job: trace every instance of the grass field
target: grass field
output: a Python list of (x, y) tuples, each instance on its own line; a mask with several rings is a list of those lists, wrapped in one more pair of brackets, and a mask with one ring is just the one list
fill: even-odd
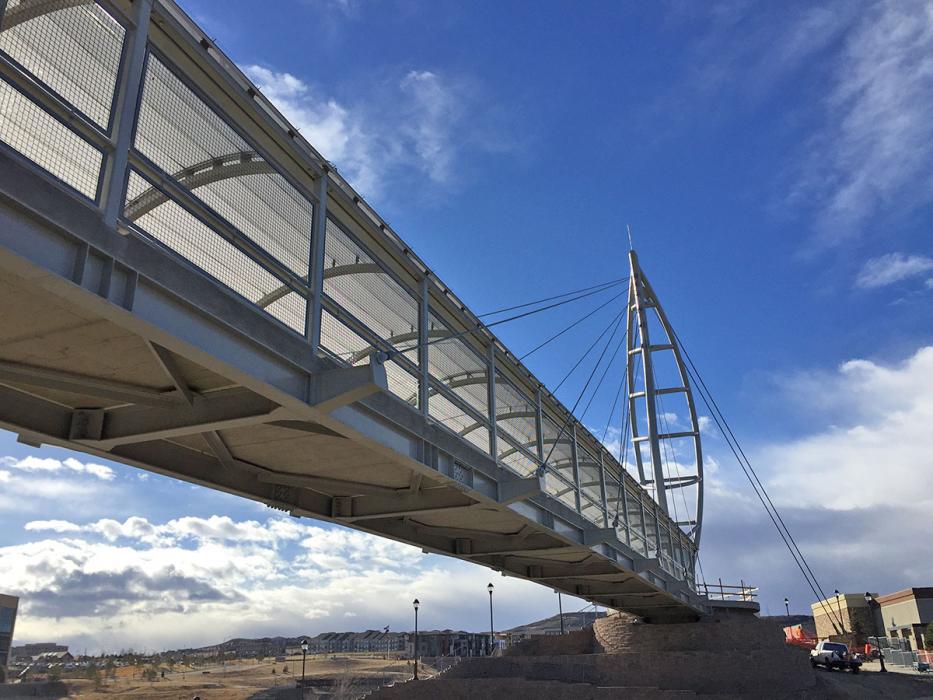
[[(79, 678), (63, 678), (75, 696), (89, 700), (102, 700), (106, 698), (129, 697), (145, 700), (191, 699), (196, 696), (204, 700), (270, 700), (297, 696), (296, 679), (301, 677), (302, 663), (300, 656), (276, 662), (271, 659), (243, 659), (215, 665), (192, 668), (178, 666), (153, 682), (146, 681), (140, 669), (128, 667), (116, 669), (116, 678), (106, 680), (96, 690), (92, 681)], [(339, 700), (355, 698), (377, 685), (407, 680), (412, 674), (411, 661), (379, 658), (370, 655), (341, 654), (308, 656), (304, 673), (316, 691), (308, 691), (306, 698), (330, 697)], [(432, 675), (433, 668), (421, 666), (418, 675)]]

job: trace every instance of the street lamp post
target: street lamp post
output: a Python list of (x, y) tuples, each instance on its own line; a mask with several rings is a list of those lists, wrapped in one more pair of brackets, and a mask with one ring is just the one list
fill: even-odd
[[(885, 665), (883, 649), (879, 640), (878, 643), (878, 647), (880, 666), (880, 672), (885, 673), (887, 672)], [(869, 607), (869, 610), (871, 610), (872, 603), (877, 603), (870, 592), (866, 592), (864, 597)], [(883, 624), (883, 615), (882, 618), (882, 631), (884, 631)], [(875, 640), (878, 640), (877, 635)]]
[(789, 619), (789, 599), (785, 596), (784, 601), (786, 615)]
[(301, 641), (302, 659), (302, 673), (299, 688), (298, 696), (300, 700), (304, 699), (306, 657), (309, 646), (308, 640), (306, 638)]
[(840, 592), (837, 588), (834, 592), (837, 604), (837, 608), (839, 616), (840, 624), (842, 628), (842, 633), (846, 635), (846, 632), (843, 615), (841, 609)]
[(490, 622), (490, 632), (489, 655), (492, 655), (494, 644), (494, 632), (493, 609), (493, 595), (494, 587), (491, 581), (487, 586), (487, 590), (489, 594)]
[(415, 617), (414, 642), (413, 657), (414, 655), (414, 673), (413, 680), (418, 680), (418, 612), (420, 605), (419, 599), (415, 599), (413, 602), (414, 613)]
[(564, 621), (562, 609), (562, 602), (561, 593), (559, 590), (554, 592), (556, 592), (558, 596), (559, 608), (560, 632), (561, 636), (565, 635), (564, 634)]

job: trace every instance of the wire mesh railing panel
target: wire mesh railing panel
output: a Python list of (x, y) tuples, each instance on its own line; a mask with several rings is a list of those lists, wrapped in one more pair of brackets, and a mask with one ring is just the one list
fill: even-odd
[(489, 454), (489, 429), (485, 426), (480, 426), (462, 436), (478, 448), (483, 452)]
[(623, 506), (626, 514), (626, 520), (630, 530), (632, 546), (635, 550), (644, 555), (647, 553), (645, 526), (641, 504), (640, 494), (633, 488), (627, 485), (625, 486), (625, 502)]
[(0, 139), (13, 149), (89, 199), (96, 199), (100, 173), (103, 162), (103, 154), (92, 146), (5, 81), (0, 78)]
[(386, 272), (347, 234), (332, 219), (328, 217), (325, 236), (324, 289), (327, 295), (361, 322), (375, 335), (400, 352), (413, 364), (417, 364), (417, 329), (418, 307), (414, 297), (410, 294)]
[[(173, 200), (169, 200), (138, 219), (135, 224), (149, 236), (181, 256), (243, 297), (254, 303), (270, 292), (281, 288), (282, 282), (242, 251), (226, 240)], [(264, 310), (299, 333), (303, 333), (305, 325), (305, 299), (292, 292)], [(128, 182), (127, 202), (153, 185), (133, 171)]]
[(323, 308), (321, 320), (321, 344), (324, 349), (344, 362), (349, 362), (352, 357), (358, 358), (357, 364), (365, 364), (367, 356), (366, 351), (372, 347), (370, 343), (339, 320), (327, 310)]
[(312, 205), (218, 114), (154, 55), (149, 55), (144, 81), (135, 140), (135, 148), (257, 245), (299, 276), (307, 277), (310, 251), (310, 235), (313, 216)]
[(428, 336), (431, 343), (428, 349), (429, 374), (484, 416), (488, 418), (488, 387), (486, 362), (460, 338), (442, 340), (446, 335), (453, 335), (449, 328), (433, 314), (429, 314)]
[(453, 432), (471, 442), (484, 452), (489, 453), (488, 429), (484, 426), (475, 427), (478, 420), (476, 416), (457, 405), (442, 393), (436, 392), (429, 398), (429, 416)]
[(592, 463), (592, 457), (584, 453), (581, 457), (579, 469), (581, 488), (583, 495), (595, 503), (600, 504), (602, 501), (602, 491), (600, 477), (600, 470), (598, 464)]
[(498, 430), (505, 432), (521, 444), (535, 443), (537, 439), (536, 420), (536, 405), (497, 372), (496, 379), (496, 409)]
[(548, 471), (545, 475), (545, 492), (558, 500), (575, 511), (577, 507), (576, 498), (576, 488), (572, 481), (569, 481), (553, 471)]
[(39, 0), (9, 0), (0, 23), (0, 49), (42, 83), (103, 129), (108, 128), (125, 34), (124, 28), (100, 6), (91, 2), (80, 4)]
[(600, 503), (589, 498), (584, 495), (581, 499), (581, 515), (594, 524), (601, 526), (603, 523), (603, 511)]
[(538, 467), (538, 462), (527, 455), (520, 451), (515, 451), (499, 460), (502, 465), (521, 476), (525, 477), (532, 476)]
[(414, 376), (407, 370), (398, 363), (393, 360), (389, 360), (385, 364), (389, 391), (405, 402), (413, 406), (417, 406), (418, 394), (418, 378)]

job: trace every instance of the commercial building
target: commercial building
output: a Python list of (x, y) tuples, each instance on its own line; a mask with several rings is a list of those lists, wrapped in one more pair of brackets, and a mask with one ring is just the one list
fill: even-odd
[(19, 599), (14, 596), (0, 594), (0, 683), (7, 683), (8, 664), (10, 655)]
[(924, 649), (924, 634), (933, 621), (933, 587), (915, 587), (884, 595), (871, 594), (871, 599), (867, 598), (865, 593), (842, 593), (811, 605), (818, 638), (824, 639), (841, 634), (852, 635), (860, 642), (870, 636), (891, 637), (907, 640), (914, 650)]
[(842, 634), (853, 634), (857, 637), (862, 638), (876, 634), (876, 624), (863, 591), (859, 593), (841, 593), (811, 605), (816, 631), (817, 638), (824, 639)]
[(911, 588), (877, 597), (877, 617), (880, 617), (878, 628), (878, 635), (909, 640), (914, 651), (924, 649), (924, 633), (933, 622), (933, 587), (923, 587), (921, 588)]

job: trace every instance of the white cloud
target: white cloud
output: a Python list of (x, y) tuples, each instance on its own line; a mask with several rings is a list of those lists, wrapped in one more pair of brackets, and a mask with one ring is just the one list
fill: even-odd
[[(933, 271), (933, 258), (921, 255), (907, 255), (895, 252), (870, 259), (866, 262), (856, 279), (856, 286), (866, 289), (880, 288), (911, 278), (924, 275)], [(930, 282), (929, 278), (926, 282)]]
[[(410, 626), (410, 601), (414, 596), (422, 599), (425, 626), (478, 628), (487, 600), (485, 584), (493, 576), (487, 569), (449, 559), (424, 555), (418, 548), (355, 531), (275, 516), (261, 522), (215, 516), (208, 518), (183, 517), (155, 524), (139, 516), (125, 521), (101, 520), (83, 525), (64, 521), (33, 521), (25, 529), (59, 533), (54, 537), (0, 548), (0, 570), (4, 571), (4, 589), (23, 596), (16, 634), (23, 641), (53, 638), (93, 650), (145, 645), (164, 648), (209, 644), (234, 636), (295, 635), (346, 629), (348, 617), (357, 630), (391, 625), (396, 630)], [(549, 589), (514, 579), (496, 579), (496, 595), (505, 622), (514, 623), (551, 614), (556, 600)]]
[[(924, 582), (933, 576), (933, 540), (911, 535), (927, 521), (933, 505), (933, 430), (933, 347), (923, 347), (903, 362), (886, 364), (864, 360), (847, 361), (831, 372), (808, 372), (779, 379), (787, 398), (787, 410), (802, 414), (816, 428), (807, 434), (766, 444), (750, 452), (751, 460), (825, 588), (890, 591)], [(813, 596), (731, 457), (720, 467), (711, 471), (709, 451), (706, 458), (707, 470), (706, 519), (702, 557), (708, 576), (750, 580), (767, 585), (764, 593), (774, 615), (779, 612), (783, 595), (789, 595), (798, 611), (805, 611)]]
[[(476, 125), (465, 119), (466, 107), (473, 99), (472, 90), (466, 82), (426, 70), (411, 70), (400, 78), (389, 81), (365, 102), (351, 106), (321, 94), (295, 75), (254, 64), (244, 66), (244, 71), (321, 154), (333, 163), (353, 186), (365, 195), (379, 197), (392, 181), (415, 174), (436, 185), (449, 185), (454, 181), (457, 162), (462, 148), (476, 133)], [(480, 143), (480, 147), (488, 150), (492, 145)]]
[(24, 458), (7, 457), (0, 458), (0, 464), (8, 468), (28, 472), (56, 472), (69, 471), (79, 473), (87, 473), (101, 480), (110, 481), (115, 478), (115, 473), (110, 467), (94, 463), (85, 463), (73, 458), (61, 460), (53, 458), (43, 458), (32, 456), (28, 456)]
[(933, 120), (929, 119), (933, 108), (933, 4), (916, 1), (863, 4), (859, 23), (847, 34), (841, 55), (836, 58), (831, 86), (825, 101), (825, 125), (810, 146), (807, 173), (798, 192), (816, 201), (819, 210), (817, 224), (822, 244), (836, 244), (857, 235), (875, 214), (892, 212), (895, 201), (898, 213), (933, 200)]
[(887, 366), (865, 360), (844, 362), (834, 374), (810, 374), (788, 382), (795, 392), (806, 385), (806, 397), (820, 397), (817, 407), (825, 419), (831, 420), (830, 427), (799, 439), (766, 447), (759, 459), (770, 466), (772, 489), (785, 502), (843, 510), (879, 506), (910, 509), (933, 505), (933, 470), (929, 466), (933, 451), (933, 347), (923, 347), (903, 363)]

